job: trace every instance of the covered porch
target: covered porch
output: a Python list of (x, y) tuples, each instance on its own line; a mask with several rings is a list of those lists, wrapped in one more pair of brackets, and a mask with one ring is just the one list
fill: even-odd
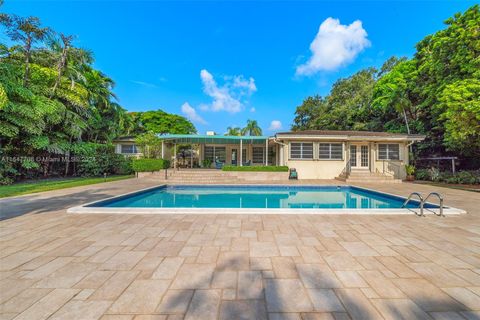
[(190, 145), (190, 150), (187, 154), (187, 160), (182, 162), (182, 167), (193, 168), (200, 167), (221, 169), (224, 165), (243, 166), (252, 166), (277, 165), (278, 161), (277, 156), (279, 153), (273, 138), (266, 136), (232, 136), (210, 135), (169, 134), (158, 136), (162, 141), (162, 159), (166, 155), (165, 150), (169, 148), (172, 149), (172, 159), (174, 168), (178, 168), (180, 164), (178, 154), (180, 146)]

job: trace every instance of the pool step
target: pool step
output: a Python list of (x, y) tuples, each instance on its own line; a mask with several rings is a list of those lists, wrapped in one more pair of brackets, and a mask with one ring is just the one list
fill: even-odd
[(159, 180), (158, 181), (175, 184), (236, 184), (263, 182), (284, 182), (288, 181), (288, 172), (247, 172), (225, 171), (210, 169), (182, 169), (178, 170), (168, 169), (170, 170), (150, 173), (141, 173), (141, 177)]
[(168, 183), (189, 184), (225, 184), (238, 183), (245, 182), (245, 180), (237, 177), (232, 177), (232, 175), (228, 172), (212, 169), (183, 169), (178, 170), (169, 170), (167, 179)]
[(376, 172), (364, 171), (353, 171), (347, 176), (337, 177), (336, 179), (349, 183), (401, 183), (402, 181), (401, 179), (397, 179), (392, 176)]

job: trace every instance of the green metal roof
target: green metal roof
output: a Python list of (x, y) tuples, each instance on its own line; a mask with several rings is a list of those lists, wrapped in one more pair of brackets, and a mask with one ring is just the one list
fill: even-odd
[(188, 144), (192, 143), (209, 144), (240, 144), (240, 142), (248, 144), (263, 144), (270, 138), (267, 136), (232, 136), (210, 135), (202, 135), (180, 134), (168, 134), (166, 135), (160, 135), (158, 136), (160, 139), (174, 143), (183, 143)]

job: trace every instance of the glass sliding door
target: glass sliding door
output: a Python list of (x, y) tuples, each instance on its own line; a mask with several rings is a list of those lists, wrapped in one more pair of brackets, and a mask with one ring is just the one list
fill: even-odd
[(351, 145), (350, 148), (350, 166), (353, 168), (357, 167), (357, 146), (355, 145)]

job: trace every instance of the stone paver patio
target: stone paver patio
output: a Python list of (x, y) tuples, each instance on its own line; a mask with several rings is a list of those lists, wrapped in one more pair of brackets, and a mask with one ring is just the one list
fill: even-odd
[(154, 185), (155, 181), (134, 179), (49, 192), (40, 194), (0, 200), (0, 208), (4, 216), (18, 216), (1, 222), (0, 255), (0, 319), (7, 319), (229, 319), (480, 319), (480, 193), (411, 184), (364, 185), (373, 189), (404, 195), (414, 190), (424, 192), (439, 190), (445, 195), (447, 205), (465, 209), (469, 214), (443, 218), (432, 216), (421, 218), (414, 216), (236, 215), (67, 215), (64, 209), (81, 203)]

